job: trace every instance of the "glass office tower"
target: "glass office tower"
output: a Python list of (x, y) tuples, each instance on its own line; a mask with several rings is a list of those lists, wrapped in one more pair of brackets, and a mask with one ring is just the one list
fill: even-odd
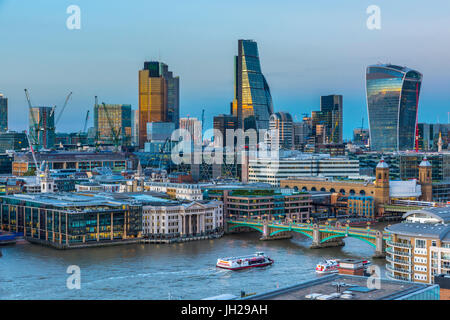
[(0, 132), (4, 132), (8, 130), (8, 99), (2, 94), (0, 94)]
[(417, 122), (417, 114), (420, 89), (422, 78), (422, 74), (409, 68), (392, 65), (375, 65), (367, 67), (366, 78), (366, 88), (370, 135), (370, 145), (372, 150), (385, 152), (407, 150), (413, 150), (415, 146), (415, 138)]
[(257, 42), (250, 40), (238, 40), (238, 56), (235, 57), (235, 101), (232, 108), (233, 115), (237, 116), (238, 122), (238, 127), (245, 130), (250, 129), (269, 129), (269, 118), (273, 111), (272, 100), (269, 87), (265, 78), (261, 71)]

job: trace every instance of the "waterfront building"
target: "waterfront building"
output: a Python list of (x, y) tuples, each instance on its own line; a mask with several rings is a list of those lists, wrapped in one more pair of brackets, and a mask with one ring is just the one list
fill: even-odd
[(386, 268), (388, 277), (395, 279), (426, 283), (433, 283), (434, 275), (446, 274), (450, 274), (450, 207), (432, 207), (418, 210), (413, 210), (403, 215), (404, 222), (388, 226), (384, 230), (390, 233), (390, 240), (386, 242), (387, 263)]
[(320, 191), (334, 193), (338, 193), (345, 196), (373, 197), (375, 217), (387, 216), (392, 214), (391, 210), (397, 214), (405, 212), (408, 207), (404, 205), (395, 206), (391, 202), (404, 201), (423, 201), (429, 203), (431, 200), (431, 186), (430, 182), (431, 168), (424, 160), (417, 180), (400, 181), (390, 180), (389, 175), (389, 167), (382, 157), (376, 168), (375, 178), (368, 177), (363, 179), (357, 177), (353, 178), (341, 179), (322, 177), (294, 177), (285, 179), (280, 181), (281, 188), (289, 188), (300, 191)]
[(343, 95), (329, 95), (327, 96), (321, 96), (320, 105), (320, 110), (323, 116), (323, 122), (325, 133), (325, 143), (336, 143), (343, 144)]
[(231, 188), (208, 188), (205, 192), (208, 199), (214, 199), (223, 201), (224, 205), (224, 214), (226, 218), (239, 219), (239, 218), (250, 219), (260, 219), (269, 220), (290, 219), (293, 221), (305, 223), (309, 218), (311, 213), (312, 203), (311, 197), (308, 193), (298, 192), (286, 189), (278, 190), (268, 188), (258, 189), (257, 187), (249, 189), (239, 188)]
[(152, 201), (144, 202), (142, 212), (143, 234), (145, 238), (159, 240), (178, 240), (184, 238), (193, 238), (216, 237), (222, 235), (224, 227), (223, 210), (223, 204), (218, 201), (199, 201), (185, 202), (163, 201), (156, 200)]
[(293, 121), (292, 116), (288, 113), (282, 112), (278, 112), (270, 115), (269, 122), (269, 130), (266, 136), (265, 143), (273, 148), (277, 147), (279, 149), (287, 149), (289, 150), (293, 148)]
[(316, 176), (335, 177), (345, 177), (359, 175), (359, 164), (357, 160), (352, 160), (342, 157), (334, 157), (324, 154), (306, 154), (295, 151), (285, 151), (281, 150), (278, 157), (266, 157), (250, 158), (248, 164), (248, 182), (260, 182), (269, 183), (275, 186), (279, 186), (281, 181), (293, 177), (312, 177)]
[(131, 145), (132, 135), (132, 112), (131, 105), (115, 104), (108, 104), (102, 103), (94, 106), (94, 126), (97, 133), (97, 144), (116, 144), (124, 146)]
[(433, 285), (417, 283), (413, 283), (405, 281), (397, 281), (381, 278), (380, 280), (380, 289), (375, 288), (371, 289), (367, 288), (368, 277), (364, 276), (340, 274), (331, 274), (297, 284), (293, 284), (289, 286), (250, 296), (244, 298), (241, 300), (342, 300), (433, 300), (440, 300), (440, 289), (438, 285)]
[(46, 149), (50, 149), (54, 147), (55, 139), (55, 128), (54, 109), (51, 107), (45, 107), (41, 106), (39, 107), (32, 107), (29, 112), (29, 133), (31, 142), (33, 145), (35, 150)]
[(26, 240), (60, 249), (67, 249), (81, 247), (98, 246), (122, 243), (132, 243), (140, 240), (142, 233), (142, 206), (134, 202), (114, 200), (104, 196), (76, 193), (44, 193), (40, 194), (20, 194), (0, 196), (0, 221), (1, 231), (23, 232)]
[(179, 122), (179, 77), (174, 77), (172, 72), (168, 70), (168, 66), (161, 62), (151, 61), (149, 62), (144, 62), (144, 68), (139, 71), (139, 147), (144, 149), (144, 144), (147, 140), (146, 131), (148, 122), (171, 122), (175, 124), (175, 128), (178, 128)]
[[(134, 169), (137, 165), (137, 156), (131, 153), (119, 152), (67, 152), (46, 153), (36, 153), (36, 159), (38, 163), (42, 163), (44, 161), (49, 167), (49, 169), (78, 169), (81, 171), (91, 171), (99, 167), (107, 167), (115, 170)], [(36, 170), (34, 161), (31, 152), (26, 153), (15, 153), (12, 168), (12, 174), (18, 176), (22, 176), (26, 173)]]
[(351, 216), (355, 216), (373, 219), (375, 218), (375, 204), (374, 197), (370, 196), (348, 196), (347, 202), (348, 201), (347, 205), (348, 209), (347, 214)]
[(2, 94), (0, 94), (0, 132), (6, 132), (8, 129), (8, 99)]
[(367, 102), (369, 119), (370, 141), (371, 150), (385, 152), (390, 151), (413, 150), (415, 147), (415, 140), (417, 125), (417, 117), (419, 97), (422, 78), (422, 74), (414, 70), (404, 67), (389, 64), (385, 65), (374, 65), (367, 67), (366, 78)]
[(232, 109), (232, 115), (237, 116), (238, 126), (244, 130), (251, 129), (259, 130), (262, 129), (269, 130), (269, 118), (273, 111), (272, 99), (268, 84), (261, 70), (258, 48), (256, 42), (252, 40), (241, 40), (238, 40), (238, 54), (235, 58), (234, 75), (235, 75), (234, 98)]

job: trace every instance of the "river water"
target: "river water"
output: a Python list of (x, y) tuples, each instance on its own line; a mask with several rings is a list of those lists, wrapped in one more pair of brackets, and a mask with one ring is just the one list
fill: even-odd
[[(291, 239), (271, 241), (259, 241), (259, 232), (227, 235), (219, 239), (172, 244), (142, 244), (70, 250), (59, 250), (32, 244), (19, 244), (12, 246), (1, 247), (3, 255), (0, 259), (0, 299), (200, 299), (226, 293), (239, 295), (241, 290), (250, 293), (258, 293), (320, 277), (314, 271), (316, 264), (326, 258), (370, 258), (375, 251), (370, 245), (357, 239), (347, 238), (343, 247), (322, 249), (309, 249), (311, 240), (297, 233)], [(235, 271), (215, 268), (216, 258), (252, 254), (257, 251), (263, 251), (276, 261), (272, 266)], [(78, 265), (81, 271), (81, 289), (67, 289), (66, 282), (70, 274), (66, 273), (69, 265)], [(384, 278), (384, 260), (371, 260), (380, 267)]]

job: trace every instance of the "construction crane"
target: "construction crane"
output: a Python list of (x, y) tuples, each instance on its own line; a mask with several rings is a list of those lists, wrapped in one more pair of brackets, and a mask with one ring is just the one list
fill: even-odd
[(90, 110), (87, 110), (86, 116), (84, 124), (83, 131), (81, 132), (85, 133), (86, 131), (88, 121), (89, 117)]
[(205, 109), (202, 109), (202, 115), (201, 119), (202, 123), (202, 130), (201, 134), (203, 135), (204, 126), (205, 120)]
[[(31, 100), (27, 89), (24, 89), (25, 95), (28, 103), (30, 115), (31, 116), (33, 132), (31, 132), (31, 137), (33, 141), (33, 143), (32, 143), (29, 141), (30, 146), (35, 145), (37, 145), (37, 141), (38, 137), (39, 126), (36, 122), (32, 108)], [(27, 138), (29, 139), (28, 135)]]
[[(113, 137), (113, 141), (115, 148), (116, 152), (120, 143), (120, 137), (119, 139), (120, 131), (121, 131), (119, 127), (119, 132), (116, 132), (112, 121), (109, 115), (109, 113), (104, 102), (102, 102), (103, 109), (109, 126)], [(95, 105), (97, 108), (98, 104), (98, 99), (96, 95), (95, 97)], [(97, 132), (97, 142), (98, 140), (98, 130)]]
[[(67, 96), (64, 103), (58, 116), (58, 117), (54, 123), (55, 125), (56, 126), (59, 121), (60, 120), (65, 108), (66, 108), (67, 105), (70, 98), (72, 94), (72, 92), (70, 92)], [(51, 116), (54, 113), (54, 109), (56, 109), (56, 105), (52, 110)]]
[(38, 165), (35, 154), (33, 147), (30, 140), (29, 135), (27, 131), (25, 131), (26, 136), (29, 144), (30, 149), (32, 153), (33, 160), (35, 165), (37, 176), (40, 177), (40, 167)]

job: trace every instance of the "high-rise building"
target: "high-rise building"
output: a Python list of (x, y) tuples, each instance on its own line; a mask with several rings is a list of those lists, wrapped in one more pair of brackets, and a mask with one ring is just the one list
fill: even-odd
[(353, 130), (353, 143), (357, 145), (367, 145), (369, 141), (369, 130), (367, 129), (363, 129), (359, 128)]
[(307, 143), (312, 134), (312, 129), (311, 122), (309, 117), (305, 117), (302, 122), (298, 122), (293, 123), (293, 137), (294, 149), (299, 150), (303, 150), (304, 147)]
[(324, 118), (325, 140), (326, 143), (343, 143), (343, 99), (342, 95), (329, 95), (327, 96), (321, 96), (321, 103), (320, 108)]
[(186, 117), (188, 118), (180, 118), (179, 129), (183, 129), (188, 131), (190, 135), (191, 141), (192, 142), (197, 145), (201, 145), (202, 143), (202, 122), (196, 118), (192, 118)]
[(257, 44), (254, 40), (238, 40), (238, 56), (235, 56), (235, 97), (232, 106), (232, 114), (238, 117), (238, 127), (245, 130), (253, 128), (257, 130), (269, 128), (269, 118), (273, 111), (273, 105), (269, 87), (261, 69)]
[(112, 144), (129, 145), (131, 144), (132, 130), (131, 118), (132, 114), (131, 105), (113, 104), (107, 104), (103, 103), (98, 105), (94, 106), (94, 124), (97, 135), (97, 142), (101, 144)]
[(8, 130), (8, 99), (2, 94), (0, 94), (0, 132), (4, 132)]
[(41, 106), (39, 107), (31, 107), (29, 114), (29, 129), (30, 134), (31, 142), (34, 146), (34, 148), (38, 150), (43, 148), (48, 149), (54, 147), (55, 138), (54, 109), (51, 107), (45, 107)]
[(367, 67), (366, 78), (367, 102), (369, 119), (370, 141), (371, 150), (384, 152), (389, 151), (412, 150), (415, 148), (415, 140), (417, 124), (417, 116), (419, 96), (422, 78), (422, 74), (417, 71), (404, 67), (389, 64), (387, 65), (375, 65)]
[(448, 149), (447, 145), (450, 143), (450, 124), (436, 124), (418, 123), (418, 143), (420, 151), (438, 151), (439, 136), (440, 136), (443, 144), (443, 149)]
[(132, 113), (132, 144), (136, 146), (139, 144), (139, 110), (133, 110)]
[[(232, 115), (229, 115), (221, 114), (217, 116), (214, 116), (213, 121), (213, 128), (216, 130), (220, 131), (222, 135), (222, 141), (221, 143), (223, 147), (226, 147), (227, 143), (226, 138), (227, 130), (233, 130), (233, 131), (237, 129), (237, 117)], [(219, 147), (219, 139), (216, 137), (214, 137), (215, 146)]]
[(139, 71), (139, 147), (143, 148), (144, 144), (147, 140), (147, 122), (173, 122), (177, 129), (179, 121), (179, 77), (173, 77), (172, 72), (168, 71), (168, 66), (163, 63), (154, 61), (144, 62), (144, 69)]
[(270, 145), (274, 148), (278, 147), (278, 149), (292, 149), (293, 145), (293, 121), (292, 117), (289, 113), (283, 112), (278, 112), (271, 115), (269, 121), (269, 130), (265, 140), (266, 144)]

